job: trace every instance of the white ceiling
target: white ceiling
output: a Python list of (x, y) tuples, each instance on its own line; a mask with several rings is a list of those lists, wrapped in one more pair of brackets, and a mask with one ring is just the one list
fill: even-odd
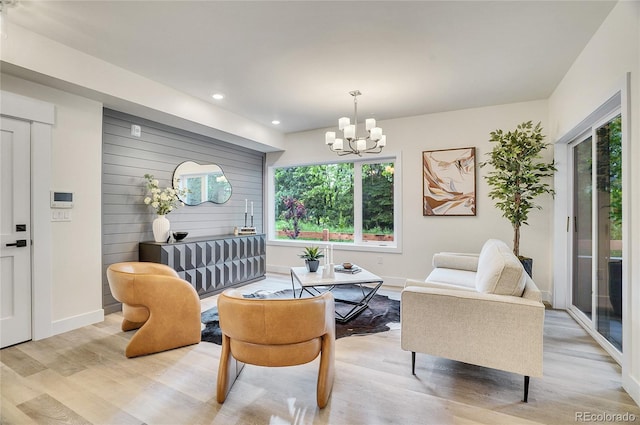
[[(349, 91), (359, 88), (359, 120), (368, 117), (383, 119), (547, 98), (615, 4), (611, 1), (295, 1), (22, 1), (9, 11), (9, 20), (30, 30), (268, 126), (277, 118), (284, 133), (338, 125), (337, 117), (352, 115), (353, 103)], [(217, 102), (210, 97), (213, 92), (225, 93), (226, 99)]]

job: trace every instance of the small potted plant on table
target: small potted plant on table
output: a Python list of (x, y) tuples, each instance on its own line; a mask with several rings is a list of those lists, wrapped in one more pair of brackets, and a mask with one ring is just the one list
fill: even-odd
[(320, 261), (318, 260), (325, 255), (321, 252), (319, 247), (315, 246), (311, 246), (309, 247), (305, 247), (303, 253), (298, 255), (305, 260), (305, 263), (309, 272), (316, 272), (319, 266)]

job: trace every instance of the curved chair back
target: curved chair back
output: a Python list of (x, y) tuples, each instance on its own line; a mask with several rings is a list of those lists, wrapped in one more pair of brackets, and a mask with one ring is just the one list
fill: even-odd
[[(320, 337), (328, 331), (328, 326), (335, 325), (332, 310), (330, 319), (326, 317), (328, 303), (333, 303), (333, 296), (329, 293), (314, 298), (294, 299), (267, 299), (245, 298), (236, 290), (230, 290), (220, 295), (218, 299), (218, 306), (220, 318), (220, 326), (225, 334), (234, 339), (258, 344), (275, 345), (298, 343)], [(243, 320), (236, 320), (239, 316)]]
[(266, 299), (244, 298), (238, 290), (227, 290), (218, 296), (219, 323), (222, 334), (222, 352), (218, 377), (218, 401), (223, 402), (241, 369), (232, 359), (238, 362), (262, 366), (289, 366), (302, 364), (312, 361), (320, 354), (321, 358), (317, 389), (317, 399), (319, 407), (324, 407), (327, 403), (332, 388), (334, 372), (335, 322), (334, 299), (332, 293), (327, 292), (317, 297), (298, 299)]
[(125, 303), (137, 304), (135, 300), (136, 295), (134, 283), (138, 275), (161, 275), (179, 278), (177, 272), (169, 266), (157, 263), (143, 262), (123, 262), (111, 264), (107, 269), (107, 277), (112, 294), (116, 300)]
[(123, 314), (122, 331), (139, 329), (131, 339), (125, 351), (127, 357), (149, 354), (200, 342), (200, 300), (194, 288), (187, 282), (179, 277), (175, 270), (165, 265), (145, 262), (126, 262), (111, 264), (107, 270), (107, 277), (112, 294), (123, 306)]

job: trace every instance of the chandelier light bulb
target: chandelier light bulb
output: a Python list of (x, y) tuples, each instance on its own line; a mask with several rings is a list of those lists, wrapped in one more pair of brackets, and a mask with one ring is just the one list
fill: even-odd
[(0, 39), (8, 39), (8, 8), (17, 6), (18, 0), (0, 0)]
[(380, 140), (380, 139), (382, 136), (382, 129), (379, 127), (375, 127), (370, 130), (370, 138), (375, 141)]
[(333, 145), (336, 139), (336, 133), (334, 132), (326, 132), (325, 135), (325, 141), (327, 145)]
[(4, 40), (8, 38), (7, 27), (7, 9), (9, 5), (9, 3), (4, 1), (5, 0), (0, 0), (0, 37), (3, 41)]
[(366, 130), (369, 131), (373, 128), (376, 127), (376, 123), (375, 119), (370, 118), (365, 120), (366, 126)]
[(344, 138), (347, 139), (354, 139), (355, 137), (356, 132), (356, 128), (354, 124), (351, 124), (344, 128)]

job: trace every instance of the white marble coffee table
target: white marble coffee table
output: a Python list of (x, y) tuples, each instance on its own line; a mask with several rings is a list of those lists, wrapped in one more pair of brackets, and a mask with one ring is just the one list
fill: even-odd
[(331, 291), (337, 287), (347, 285), (353, 285), (358, 287), (361, 298), (355, 300), (335, 299), (336, 302), (348, 304), (354, 306), (346, 314), (342, 314), (336, 311), (336, 320), (343, 323), (348, 321), (360, 313), (367, 308), (369, 302), (381, 286), (383, 282), (382, 278), (360, 267), (354, 265), (354, 267), (358, 267), (361, 271), (357, 273), (347, 273), (335, 272), (335, 276), (331, 277), (323, 277), (323, 265), (315, 272), (309, 272), (306, 267), (292, 267), (290, 271), (291, 273), (292, 286), (294, 297), (296, 297), (296, 282), (300, 287), (300, 291), (298, 297), (301, 298), (304, 292), (312, 296), (315, 296), (327, 291)]

